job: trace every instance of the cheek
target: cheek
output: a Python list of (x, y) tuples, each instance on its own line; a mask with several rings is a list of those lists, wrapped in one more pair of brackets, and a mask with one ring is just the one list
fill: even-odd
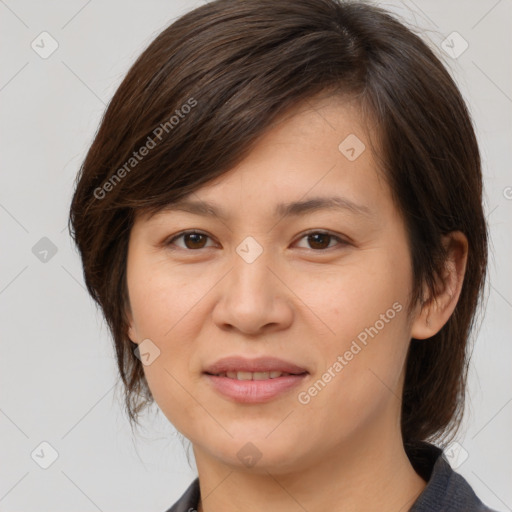
[(153, 262), (133, 257), (128, 268), (127, 277), (134, 327), (139, 342), (148, 338), (158, 347), (159, 353), (151, 364), (143, 366), (145, 377), (154, 399), (167, 418), (180, 432), (187, 434), (191, 423), (200, 423), (205, 411), (198, 407), (187, 390), (194, 389), (196, 382), (191, 382), (196, 368), (192, 367), (195, 361), (197, 347), (194, 341), (200, 338), (200, 332), (204, 323), (204, 298), (215, 283), (214, 276), (205, 275), (204, 271), (194, 276), (189, 270), (186, 274), (177, 267), (161, 261)]
[(309, 315), (318, 329), (318, 334), (325, 334), (327, 340), (349, 340), (377, 322), (381, 325), (380, 318), (389, 310), (389, 317), (395, 318), (397, 306), (393, 310), (393, 304), (398, 303), (405, 312), (410, 290), (410, 274), (407, 261), (375, 251), (371, 254), (364, 254), (350, 262), (325, 272), (305, 272), (296, 275), (293, 281), (293, 290), (303, 304), (316, 316)]
[(185, 325), (188, 329), (198, 324), (189, 322), (189, 316), (194, 314), (194, 309), (208, 291), (212, 284), (206, 275), (196, 278), (187, 271), (187, 275), (176, 267), (170, 267), (161, 262), (146, 264), (134, 261), (132, 267), (128, 269), (128, 287), (133, 318), (139, 337), (154, 339), (169, 344), (168, 340), (176, 330), (182, 330)]
[(382, 308), (385, 320), (366, 317), (351, 317), (339, 322), (336, 336), (324, 341), (321, 348), (323, 363), (314, 379), (302, 390), (299, 398), (303, 412), (311, 420), (310, 430), (323, 432), (326, 437), (350, 437), (354, 432), (368, 428), (377, 421), (379, 417), (399, 415), (402, 371), (407, 352), (407, 324), (405, 308), (400, 309), (400, 305), (394, 302), (390, 309)]
[(404, 246), (403, 251), (372, 251), (323, 280), (318, 281), (310, 276), (303, 281), (303, 290), (309, 289), (308, 304), (329, 328), (325, 336), (318, 337), (316, 349), (322, 362), (318, 370), (320, 379), (313, 389), (304, 389), (307, 395), (305, 401), (311, 398), (310, 405), (318, 416), (334, 405), (338, 410), (343, 409), (355, 421), (362, 420), (373, 411), (380, 410), (381, 404), (400, 396), (400, 380), (409, 342), (409, 327), (406, 310), (410, 289), (411, 276), (407, 250)]

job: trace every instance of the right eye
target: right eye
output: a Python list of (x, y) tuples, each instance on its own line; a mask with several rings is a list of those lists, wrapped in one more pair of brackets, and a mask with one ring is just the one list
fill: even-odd
[[(194, 230), (190, 230), (179, 233), (166, 242), (165, 246), (170, 246), (177, 245), (180, 249), (189, 250), (196, 250), (205, 248), (209, 248), (205, 244), (206, 239), (211, 238), (207, 234)], [(175, 240), (183, 239), (184, 246), (182, 246), (175, 244)]]

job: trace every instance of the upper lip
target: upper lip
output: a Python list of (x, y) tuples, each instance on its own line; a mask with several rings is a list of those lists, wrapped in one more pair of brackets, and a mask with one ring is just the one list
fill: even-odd
[(306, 369), (287, 361), (272, 357), (261, 357), (253, 359), (237, 356), (232, 356), (220, 359), (206, 368), (204, 372), (214, 375), (227, 372), (236, 372), (240, 371), (251, 372), (261, 372), (280, 371), (284, 373), (299, 374), (308, 373)]

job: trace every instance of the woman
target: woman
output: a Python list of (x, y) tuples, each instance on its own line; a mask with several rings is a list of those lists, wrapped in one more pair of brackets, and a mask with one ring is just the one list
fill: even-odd
[(215, 0), (185, 15), (163, 31), (138, 59), (112, 99), (80, 172), (70, 214), (73, 236), (81, 253), (88, 290), (101, 307), (113, 335), (130, 421), (135, 422), (144, 407), (155, 401), (172, 424), (192, 443), (199, 476), (170, 511), (292, 510), (467, 511), (487, 510), (463, 478), (453, 471), (432, 442), (453, 435), (461, 421), (468, 356), (467, 344), (485, 277), (487, 257), (487, 230), (482, 208), (482, 179), (478, 146), (467, 108), (448, 72), (423, 41), (383, 10), (358, 2), (273, 0)]

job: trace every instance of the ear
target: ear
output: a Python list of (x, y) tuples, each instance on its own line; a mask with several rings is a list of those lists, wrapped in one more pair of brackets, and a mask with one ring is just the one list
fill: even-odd
[(138, 341), (136, 341), (138, 338), (138, 336), (137, 336), (134, 328), (133, 328), (131, 324), (128, 329), (128, 338), (134, 343), (138, 344)]
[(437, 275), (435, 281), (435, 296), (427, 298), (426, 302), (419, 304), (416, 316), (412, 324), (411, 337), (417, 339), (427, 339), (437, 334), (446, 323), (456, 307), (462, 287), (466, 268), (468, 251), (468, 242), (466, 237), (461, 231), (454, 231), (443, 237), (443, 244), (448, 253), (442, 271), (442, 275)]
[(128, 303), (125, 307), (125, 314), (128, 324), (127, 334), (129, 339), (133, 342), (137, 344), (138, 344), (138, 340), (139, 338), (137, 332), (137, 331), (134, 325), (133, 316), (130, 305)]

